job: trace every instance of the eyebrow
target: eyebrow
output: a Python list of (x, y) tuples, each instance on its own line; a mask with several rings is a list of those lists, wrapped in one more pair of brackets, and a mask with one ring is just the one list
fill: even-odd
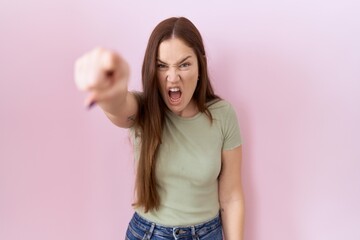
[[(192, 57), (192, 55), (191, 57), (190, 55), (186, 57), (181, 60), (177, 63), (175, 64), (180, 64), (184, 62), (188, 59)], [(157, 61), (161, 62), (160, 63), (168, 65), (168, 64), (157, 58)]]

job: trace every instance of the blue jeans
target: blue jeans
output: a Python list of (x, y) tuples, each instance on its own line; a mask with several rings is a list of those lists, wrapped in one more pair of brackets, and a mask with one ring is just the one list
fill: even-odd
[(126, 240), (178, 240), (222, 240), (223, 238), (222, 234), (222, 230), (221, 219), (219, 215), (213, 219), (207, 222), (197, 225), (185, 227), (171, 227), (163, 226), (150, 222), (139, 215), (135, 213), (132, 218), (129, 224), (126, 234)]

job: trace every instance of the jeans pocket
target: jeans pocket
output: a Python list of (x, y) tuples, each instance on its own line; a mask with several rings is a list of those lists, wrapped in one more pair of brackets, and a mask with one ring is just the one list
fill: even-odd
[(147, 238), (148, 231), (144, 231), (144, 230), (136, 226), (136, 224), (132, 224), (130, 223), (127, 230), (126, 235), (126, 240), (143, 240), (147, 239), (146, 236)]
[(213, 229), (209, 229), (209, 231), (204, 232), (198, 236), (199, 238), (199, 240), (223, 240), (223, 234), (222, 227), (220, 226), (218, 227)]

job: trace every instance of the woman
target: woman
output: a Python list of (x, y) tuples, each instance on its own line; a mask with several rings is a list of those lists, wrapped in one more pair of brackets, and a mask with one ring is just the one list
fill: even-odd
[(241, 240), (243, 235), (244, 205), (240, 171), (242, 154), (241, 139), (235, 112), (230, 104), (215, 95), (208, 77), (206, 54), (200, 33), (188, 19), (182, 17), (167, 19), (158, 24), (153, 31), (148, 42), (142, 69), (143, 93), (128, 92), (129, 66), (116, 52), (98, 48), (86, 54), (76, 62), (75, 77), (78, 88), (90, 92), (84, 104), (92, 106), (95, 102), (101, 107), (108, 118), (117, 126), (130, 129), (134, 142), (134, 149), (137, 162), (135, 210), (126, 234), (126, 239), (217, 239)]

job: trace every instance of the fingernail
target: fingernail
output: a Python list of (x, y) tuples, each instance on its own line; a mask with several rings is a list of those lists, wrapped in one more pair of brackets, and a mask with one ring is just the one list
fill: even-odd
[(87, 109), (90, 110), (96, 103), (97, 102), (93, 101), (88, 105)]

